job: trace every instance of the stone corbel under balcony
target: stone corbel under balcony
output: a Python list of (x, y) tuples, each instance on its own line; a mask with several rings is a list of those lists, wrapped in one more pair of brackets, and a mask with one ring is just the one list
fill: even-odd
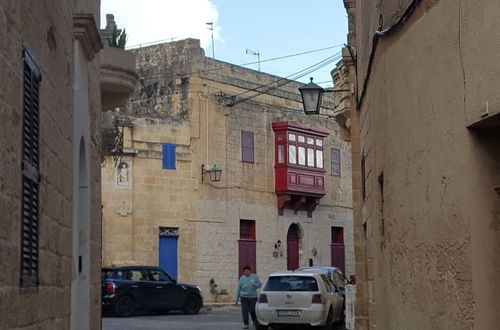
[(321, 197), (310, 196), (306, 196), (290, 194), (278, 194), (277, 198), (278, 206), (278, 214), (283, 216), (285, 208), (289, 208), (293, 210), (294, 214), (298, 214), (298, 211), (303, 210), (307, 211), (307, 217), (310, 218), (312, 217), (312, 213), (319, 204)]
[(101, 52), (101, 88), (102, 106), (103, 110), (113, 109), (114, 108), (125, 105), (129, 97), (135, 90), (138, 80), (138, 76), (136, 72), (135, 58), (134, 54), (115, 47), (106, 47)]

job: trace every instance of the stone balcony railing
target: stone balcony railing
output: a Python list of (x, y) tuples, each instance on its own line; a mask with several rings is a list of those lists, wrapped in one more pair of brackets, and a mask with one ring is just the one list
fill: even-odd
[(127, 101), (129, 97), (135, 90), (138, 80), (138, 76), (136, 72), (136, 67), (135, 56), (132, 52), (127, 52), (119, 48), (113, 47), (105, 47), (101, 52), (101, 86), (102, 106), (103, 110), (112, 109), (124, 105)]

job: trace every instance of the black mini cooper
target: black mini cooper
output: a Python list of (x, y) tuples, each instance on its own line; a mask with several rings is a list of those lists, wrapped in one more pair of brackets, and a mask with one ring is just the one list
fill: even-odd
[(102, 268), (102, 304), (103, 312), (112, 312), (117, 315), (123, 317), (127, 317), (133, 315), (137, 310), (148, 311), (156, 311), (167, 312), (170, 310), (181, 310), (187, 314), (197, 314), (203, 305), (203, 300), (200, 289), (197, 285), (184, 284), (180, 284), (165, 271), (159, 267), (149, 266), (124, 266), (126, 267), (106, 268)]

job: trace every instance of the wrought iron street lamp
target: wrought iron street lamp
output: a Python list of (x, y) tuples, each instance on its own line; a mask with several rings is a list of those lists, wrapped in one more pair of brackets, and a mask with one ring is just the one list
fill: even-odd
[(306, 115), (316, 115), (320, 114), (321, 102), (323, 93), (328, 92), (343, 92), (350, 91), (347, 89), (324, 89), (320, 86), (314, 83), (312, 76), (309, 83), (299, 88), (302, 98), (303, 105), (304, 107), (304, 111)]
[(220, 181), (223, 168), (216, 165), (215, 165), (212, 167), (207, 169), (204, 164), (201, 167), (201, 174), (202, 184), (204, 181), (204, 177), (208, 172), (211, 182), (216, 182)]

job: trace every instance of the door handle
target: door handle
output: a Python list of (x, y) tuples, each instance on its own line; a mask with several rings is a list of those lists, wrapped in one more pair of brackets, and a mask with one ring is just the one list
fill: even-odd
[(164, 287), (162, 286), (156, 286), (157, 289), (162, 289)]
[(138, 285), (131, 285), (131, 288), (138, 288)]

